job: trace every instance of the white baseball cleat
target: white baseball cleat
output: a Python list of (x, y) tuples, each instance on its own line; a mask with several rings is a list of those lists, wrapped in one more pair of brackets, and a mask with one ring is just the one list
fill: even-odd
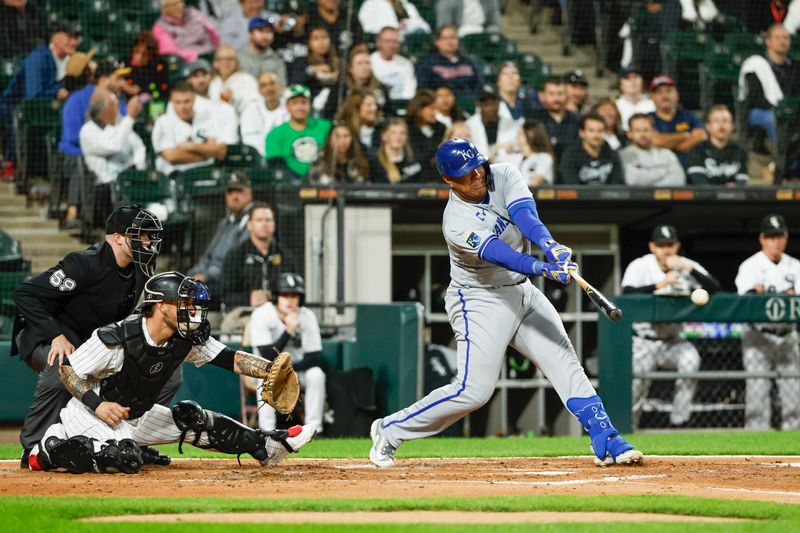
[[(268, 458), (260, 463), (264, 466), (274, 466), (281, 462), (290, 452), (295, 453), (306, 444), (311, 441), (316, 431), (316, 426), (308, 424), (301, 427), (300, 432), (288, 438), (283, 442), (275, 440), (271, 438), (266, 438), (266, 449), (268, 453)], [(289, 431), (291, 436), (293, 427)]]
[(373, 444), (369, 454), (370, 461), (376, 466), (380, 468), (390, 467), (394, 466), (394, 456), (396, 451), (396, 447), (392, 446), (388, 441), (383, 432), (381, 427), (382, 419), (377, 419), (371, 424), (370, 434)]
[[(594, 460), (596, 466), (609, 466), (614, 464), (627, 466), (643, 464), (643, 453), (637, 450), (620, 435), (615, 435), (608, 439), (608, 445), (605, 456), (601, 459), (595, 455)], [(590, 450), (594, 451), (590, 444)]]

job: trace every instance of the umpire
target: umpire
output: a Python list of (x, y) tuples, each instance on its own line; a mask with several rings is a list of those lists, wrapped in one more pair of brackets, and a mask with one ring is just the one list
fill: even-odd
[[(27, 468), (29, 451), (43, 436), (47, 428), (59, 420), (59, 414), (71, 397), (58, 377), (57, 370), (65, 358), (90, 337), (95, 329), (112, 321), (120, 321), (132, 312), (142, 292), (145, 282), (153, 273), (161, 242), (162, 225), (158, 218), (140, 206), (124, 206), (115, 210), (106, 221), (105, 240), (81, 251), (68, 254), (55, 266), (25, 282), (13, 292), (13, 297), (19, 313), (14, 325), (11, 355), (19, 355), (23, 362), (39, 374), (33, 399), (20, 434), (20, 441), (23, 447), (21, 466)], [(164, 388), (160, 401), (168, 402), (180, 386), (183, 374), (178, 369)]]

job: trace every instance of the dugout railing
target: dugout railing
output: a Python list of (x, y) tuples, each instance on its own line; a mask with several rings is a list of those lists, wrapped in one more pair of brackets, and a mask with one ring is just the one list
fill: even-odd
[[(762, 324), (792, 323), (796, 325), (800, 320), (800, 296), (771, 294), (742, 296), (732, 293), (718, 293), (704, 306), (694, 305), (688, 297), (667, 297), (647, 295), (623, 295), (614, 299), (623, 312), (623, 319), (615, 324), (602, 316), (598, 323), (599, 386), (606, 407), (616, 427), (624, 432), (634, 431), (632, 403), (632, 384), (634, 379), (646, 379), (669, 386), (677, 378), (697, 379), (699, 392), (703, 384), (713, 383), (728, 392), (704, 402), (696, 392), (693, 401), (693, 412), (703, 412), (726, 417), (727, 422), (715, 427), (740, 427), (744, 409), (744, 380), (748, 378), (787, 378), (800, 380), (800, 372), (780, 372), (767, 369), (755, 372), (745, 370), (733, 361), (727, 366), (713, 363), (725, 351), (718, 349), (704, 352), (701, 345), (701, 358), (711, 360), (711, 364), (705, 363), (697, 372), (683, 372), (659, 370), (638, 374), (633, 372), (632, 358), (633, 324), (637, 322), (666, 322), (690, 324), (683, 332), (703, 324), (728, 324), (733, 326), (707, 329), (724, 334), (700, 334), (693, 338), (713, 339), (716, 343), (723, 341), (729, 345), (728, 351), (732, 354), (740, 342), (736, 325), (757, 323)], [(669, 411), (668, 398), (653, 402), (655, 410)], [(730, 417), (731, 412), (738, 413), (736, 417)], [(690, 341), (693, 335), (685, 335)], [(771, 401), (777, 399), (774, 392)], [(662, 391), (672, 390), (665, 386)]]

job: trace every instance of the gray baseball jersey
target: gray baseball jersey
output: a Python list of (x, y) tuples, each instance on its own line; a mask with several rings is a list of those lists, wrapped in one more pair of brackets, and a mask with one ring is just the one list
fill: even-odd
[(564, 403), (574, 397), (586, 398), (597, 395), (582, 368), (557, 312), (545, 296), (528, 281), (527, 277), (482, 260), (482, 252), (491, 240), (500, 239), (519, 252), (528, 251), (529, 244), (511, 220), (508, 208), (524, 202), (534, 203), (518, 169), (508, 164), (496, 164), (490, 166), (495, 186), (481, 203), (467, 203), (452, 192), (444, 212), (443, 231), (450, 255), (451, 281), (445, 297), (447, 313), (457, 341), (457, 378), (453, 383), (435, 390), (414, 404), (383, 419), (382, 427), (389, 442), (396, 446), (404, 441), (435, 435), (489, 400), (495, 388), (508, 345), (512, 345), (534, 363), (550, 381)]

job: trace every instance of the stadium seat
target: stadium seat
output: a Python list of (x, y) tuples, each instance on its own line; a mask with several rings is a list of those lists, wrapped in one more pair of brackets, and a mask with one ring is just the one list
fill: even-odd
[(19, 242), (14, 240), (9, 234), (4, 231), (0, 230), (0, 272), (30, 272), (30, 262), (24, 259), (21, 246)]
[(542, 61), (536, 54), (518, 54), (509, 58), (515, 61), (519, 69), (521, 79), (524, 86), (531, 90), (539, 90), (545, 78), (551, 74), (551, 68), (549, 64)]
[(13, 127), (16, 133), (17, 143), (16, 147), (17, 161), (17, 180), (19, 190), (26, 190), (28, 177), (31, 173), (45, 175), (47, 171), (45, 157), (29, 157), (30, 154), (46, 154), (45, 136), (49, 131), (60, 128), (62, 101), (48, 98), (36, 98), (22, 101), (15, 111), (13, 119)]
[(194, 199), (198, 197), (209, 193), (214, 194), (221, 194), (224, 188), (225, 177), (229, 172), (228, 170), (209, 165), (192, 169), (182, 172), (178, 176), (177, 181), (183, 192), (183, 195), (189, 199)]
[(715, 104), (726, 104), (732, 111), (734, 108), (733, 101), (734, 93), (733, 89), (738, 79), (739, 65), (735, 64), (733, 55), (727, 47), (723, 45), (717, 44), (708, 50), (703, 60), (698, 66), (698, 72), (700, 84), (700, 109), (706, 109)]
[(433, 48), (433, 38), (431, 35), (422, 33), (416, 33), (414, 34), (406, 35), (400, 49), (401, 54), (413, 62), (430, 53)]
[(230, 169), (237, 169), (248, 170), (254, 168), (262, 168), (266, 167), (266, 161), (254, 147), (242, 144), (228, 146), (226, 158), (221, 163), (222, 167)]
[(465, 52), (482, 60), (489, 63), (500, 61), (509, 56), (516, 54), (516, 44), (500, 33), (493, 33), (485, 34), (481, 33), (464, 36), (460, 41), (461, 45)]
[(736, 63), (739, 64), (745, 59), (750, 56), (763, 53), (765, 49), (763, 39), (758, 35), (747, 33), (729, 33), (724, 36), (723, 43), (730, 51), (733, 55)]
[(15, 58), (4, 58), (0, 59), (0, 94), (3, 91), (24, 59), (24, 56), (19, 56)]
[(177, 185), (167, 177), (156, 171), (146, 170), (142, 171), (136, 170), (126, 170), (119, 174), (115, 185), (117, 202), (127, 204), (136, 204), (145, 205), (155, 202), (174, 201), (177, 197)]

